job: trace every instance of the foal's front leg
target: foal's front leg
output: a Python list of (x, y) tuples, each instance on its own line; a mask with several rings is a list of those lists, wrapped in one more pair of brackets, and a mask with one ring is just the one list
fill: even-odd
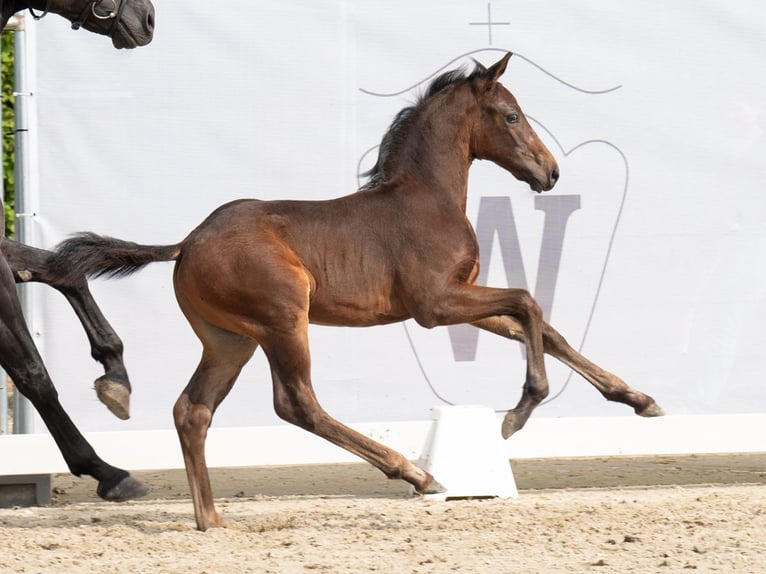
[[(547, 323), (543, 325), (543, 341), (545, 353), (555, 357), (574, 370), (592, 384), (607, 400), (622, 403), (633, 407), (636, 414), (646, 417), (663, 416), (664, 412), (652, 397), (629, 386), (619, 377), (603, 369), (580, 354), (569, 345), (563, 336)], [(496, 316), (471, 323), (477, 327), (513, 340), (525, 343), (525, 336), (520, 324), (508, 316)], [(512, 429), (503, 426), (503, 434), (507, 439), (512, 432), (506, 435), (507, 431)], [(516, 427), (514, 431), (522, 427)]]
[(422, 301), (414, 307), (413, 318), (426, 327), (463, 323), (473, 323), (495, 316), (506, 317), (514, 324), (525, 342), (527, 351), (527, 371), (521, 399), (515, 408), (507, 413), (502, 426), (503, 437), (507, 438), (517, 430), (522, 428), (537, 405), (547, 396), (549, 391), (543, 355), (544, 351), (543, 333), (545, 324), (542, 317), (542, 309), (528, 291), (520, 289), (500, 289), (468, 284), (458, 284), (452, 286), (434, 302)]
[(122, 342), (101, 312), (89, 291), (87, 281), (84, 276), (74, 281), (64, 281), (49, 263), (50, 252), (7, 239), (3, 239), (0, 245), (2, 252), (10, 266), (16, 283), (20, 283), (32, 281), (47, 284), (62, 293), (74, 310), (86, 333), (90, 343), (92, 357), (104, 366), (105, 374), (95, 380), (95, 388), (99, 399), (120, 419), (128, 419), (131, 387), (122, 357), (123, 349)]

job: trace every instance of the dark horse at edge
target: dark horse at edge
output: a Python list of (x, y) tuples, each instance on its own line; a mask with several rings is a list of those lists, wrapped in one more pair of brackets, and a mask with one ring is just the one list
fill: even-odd
[(342, 326), (370, 326), (414, 319), (425, 328), (464, 322), (525, 344), (528, 358), (525, 384), (518, 405), (506, 414), (501, 431), (506, 438), (521, 427), (549, 391), (543, 355), (550, 354), (577, 371), (610, 400), (626, 403), (643, 417), (663, 414), (653, 398), (636, 390), (581, 356), (543, 319), (541, 308), (527, 290), (477, 286), (479, 255), (476, 235), (465, 213), (469, 169), (474, 159), (489, 159), (538, 192), (550, 190), (559, 178), (558, 164), (530, 126), (514, 96), (498, 81), (508, 62), (509, 54), (488, 69), (478, 64), (471, 74), (453, 70), (435, 79), (418, 103), (400, 112), (381, 143), (378, 161), (360, 192), (326, 201), (280, 201), (238, 200), (220, 207), (178, 244), (163, 246), (142, 245), (86, 233), (66, 240), (57, 249), (61, 269), (89, 275), (126, 275), (154, 261), (175, 261), (174, 282), (177, 301), (203, 347), (200, 363), (174, 407), (174, 420), (179, 435), (193, 501), (197, 527), (202, 530), (224, 524), (214, 505), (204, 452), (205, 438), (214, 413), (259, 345), (270, 363), (275, 411), (282, 418), (339, 445), (379, 468), (387, 477), (405, 479), (420, 493), (438, 492), (443, 488), (435, 478), (396, 452), (336, 421), (321, 407), (312, 388), (308, 336), (308, 323)]
[[(29, 399), (45, 423), (72, 473), (77, 476), (90, 475), (98, 481), (97, 494), (106, 500), (121, 501), (140, 497), (148, 492), (147, 487), (135, 479), (126, 471), (110, 465), (102, 460), (83, 436), (62, 407), (56, 390), (26, 325), (15, 288), (17, 282), (36, 281), (50, 285), (62, 293), (70, 303), (85, 329), (91, 345), (93, 357), (104, 365), (105, 374), (95, 382), (99, 398), (120, 418), (128, 418), (130, 386), (122, 358), (122, 343), (100, 311), (90, 293), (84, 275), (70, 274), (65, 278), (49, 264), (50, 252), (15, 242), (5, 237), (4, 220), (0, 242), (0, 363), (12, 379), (19, 392)], [(37, 20), (50, 13), (58, 14), (71, 21), (73, 30), (82, 29), (110, 37), (115, 48), (133, 48), (147, 44), (152, 40), (154, 25), (154, 8), (149, 0), (0, 0), (3, 30), (13, 13), (28, 9)]]

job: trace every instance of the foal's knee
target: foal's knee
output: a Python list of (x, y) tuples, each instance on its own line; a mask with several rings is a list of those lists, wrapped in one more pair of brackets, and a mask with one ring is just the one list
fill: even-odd
[(515, 295), (514, 307), (516, 308), (517, 313), (527, 320), (534, 323), (541, 323), (543, 320), (543, 309), (529, 291), (522, 289), (518, 289)]

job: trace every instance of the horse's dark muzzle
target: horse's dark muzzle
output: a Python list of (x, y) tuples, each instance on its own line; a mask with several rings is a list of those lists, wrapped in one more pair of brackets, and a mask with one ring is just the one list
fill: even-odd
[(145, 24), (145, 43), (140, 45), (148, 44), (152, 40), (154, 31), (155, 23), (155, 13), (153, 5), (147, 13)]
[(152, 4), (147, 2), (139, 14), (135, 14), (130, 17), (126, 17), (120, 21), (115, 21), (108, 34), (112, 39), (114, 47), (118, 49), (131, 49), (149, 44), (153, 39), (155, 23), (155, 10)]

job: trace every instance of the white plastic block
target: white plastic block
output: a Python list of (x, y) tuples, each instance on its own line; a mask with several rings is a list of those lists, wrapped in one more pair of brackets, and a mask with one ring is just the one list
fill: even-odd
[(418, 462), (419, 466), (431, 474), (445, 487), (446, 491), (441, 493), (425, 495), (427, 499), (438, 500), (477, 497), (492, 497), (509, 498), (519, 496), (500, 429), (501, 425), (492, 408), (480, 406), (437, 406), (432, 409), (433, 424), (423, 452)]

